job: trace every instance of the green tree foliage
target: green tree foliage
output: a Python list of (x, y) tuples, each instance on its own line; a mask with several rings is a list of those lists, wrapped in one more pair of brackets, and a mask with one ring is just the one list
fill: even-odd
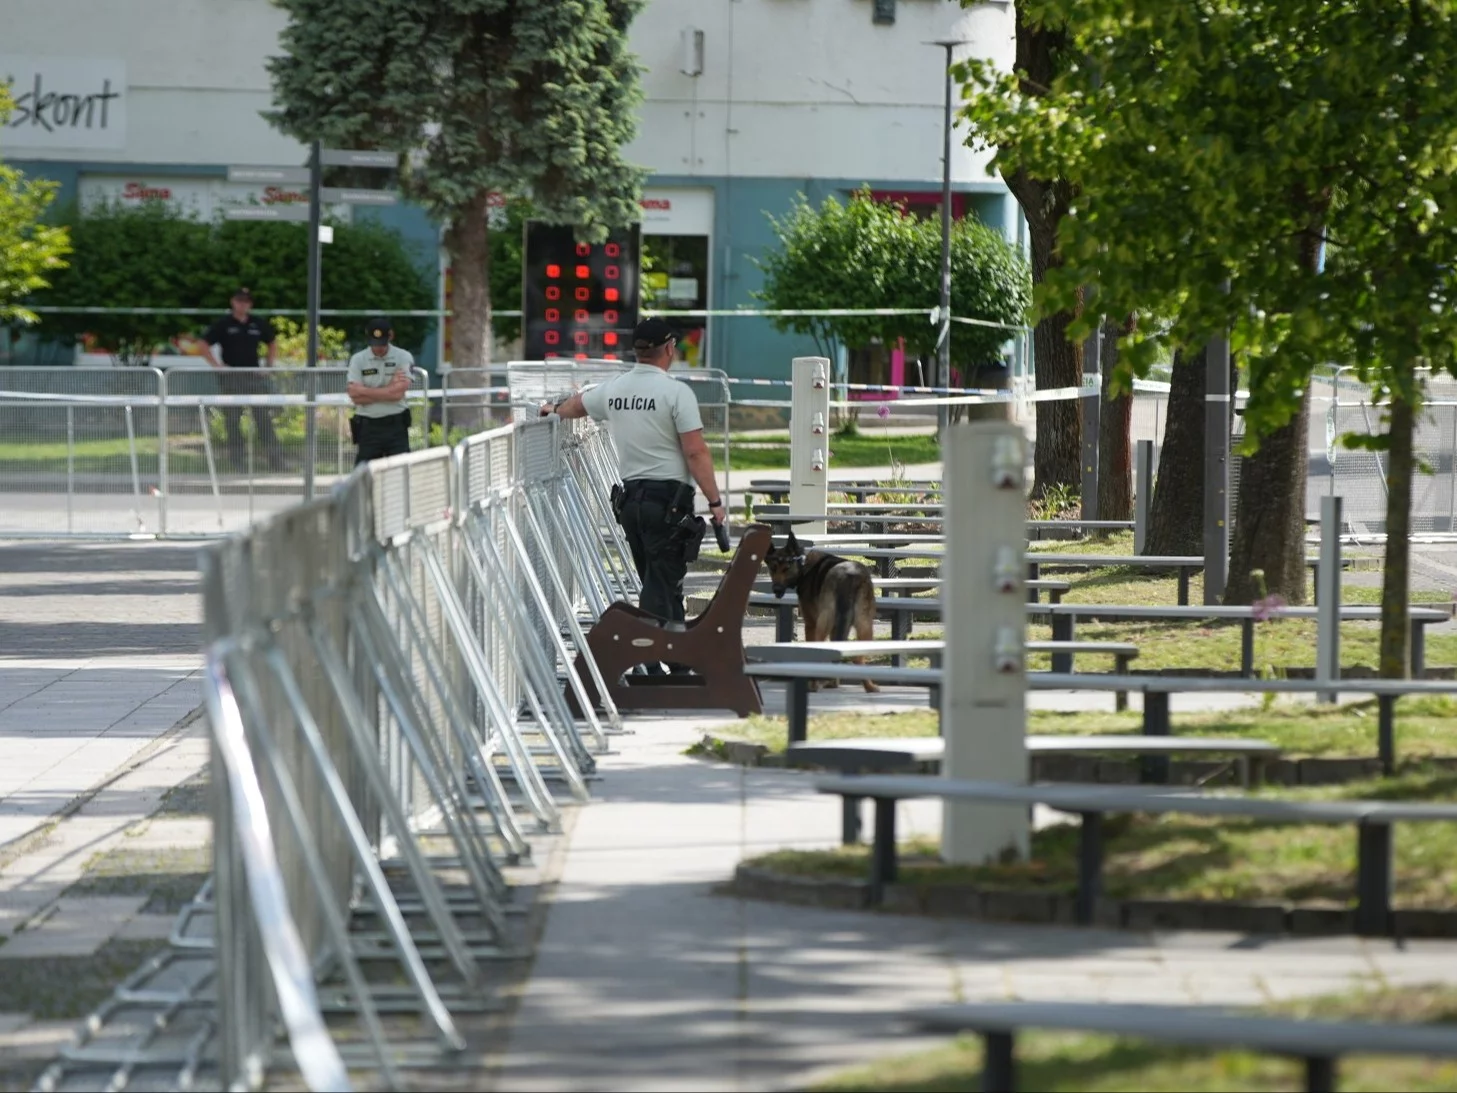
[[(46, 287), (53, 272), (64, 267), (69, 244), (66, 228), (45, 223), (44, 218), (55, 195), (56, 185), (49, 182), (28, 180), (17, 170), (0, 163), (0, 323), (34, 323), (37, 316), (22, 305), (31, 294)], [(0, 128), (13, 108), (13, 102), (6, 85), (0, 84)]]
[[(249, 286), (259, 311), (304, 308), (306, 301), (307, 226), (302, 224), (241, 221), (204, 222), (163, 202), (145, 202), (138, 206), (102, 205), (68, 217), (74, 250), (69, 267), (55, 275), (52, 287), (35, 298), (37, 304), (66, 307), (215, 308), (221, 315), (238, 285)], [(325, 309), (375, 309), (389, 313), (434, 307), (430, 283), (411, 250), (396, 232), (370, 221), (335, 225), (334, 242), (325, 248), (321, 302)], [(52, 339), (89, 334), (123, 363), (142, 362), (181, 330), (206, 326), (206, 321), (172, 314), (100, 315), (73, 312), (46, 315), (39, 333)], [(397, 342), (416, 347), (429, 329), (428, 319), (395, 318)], [(363, 345), (365, 316), (331, 319), (355, 345)]]
[[(934, 357), (937, 329), (927, 318), (939, 299), (940, 221), (914, 218), (899, 206), (877, 202), (861, 190), (844, 203), (830, 196), (816, 209), (801, 195), (789, 213), (771, 221), (781, 246), (761, 260), (766, 282), (757, 297), (773, 310), (884, 309), (919, 309), (919, 314), (839, 317), (787, 316), (773, 319), (777, 329), (812, 335), (825, 355), (835, 343), (858, 349), (878, 340), (888, 345), (904, 337), (909, 351), (926, 359)], [(957, 316), (1013, 326), (1023, 323), (1031, 297), (1027, 265), (998, 232), (969, 217), (954, 224), (952, 238), (952, 312)], [(952, 326), (952, 363), (964, 372), (995, 360), (1011, 334), (1009, 330), (957, 323)]]
[[(489, 239), (490, 298), (492, 312), (519, 311), (523, 303), (522, 296), (525, 222), (533, 216), (530, 203), (521, 199), (510, 199), (492, 212)], [(496, 341), (507, 342), (517, 339), (521, 332), (521, 320), (516, 317), (495, 318), (494, 329)]]
[[(1018, 160), (1030, 170), (1060, 169), (1081, 191), (1058, 236), (1065, 266), (1048, 278), (1042, 307), (1065, 305), (1080, 282), (1097, 283), (1101, 307), (1144, 317), (1123, 343), (1120, 364), (1137, 373), (1166, 345), (1190, 351), (1224, 327), (1246, 367), (1251, 394), (1246, 420), (1252, 443), (1269, 443), (1294, 424), (1303, 439), (1306, 390), (1315, 365), (1350, 362), (1388, 408), (1388, 433), (1372, 443), (1388, 450), (1387, 552), (1383, 606), (1382, 671), (1402, 675), (1407, 661), (1405, 614), (1412, 467), (1411, 426), (1423, 399), (1419, 368), (1457, 370), (1457, 314), (1451, 306), (1457, 262), (1457, 84), (1448, 76), (1457, 52), (1457, 7), (1448, 0), (1203, 0), (1177, 5), (1148, 0), (1026, 0), (1029, 17), (1060, 22), (1078, 62), (1059, 75), (1042, 97), (1018, 96), (1008, 80), (982, 69), (968, 72), (978, 88), (968, 114), (990, 142), (1014, 137)], [(1283, 445), (1298, 459), (1304, 442)]]
[(643, 0), (463, 0), (423, 6), (413, 0), (276, 0), (290, 18), (281, 40), (285, 55), (269, 60), (278, 110), (269, 116), (285, 133), (338, 146), (385, 148), (411, 154), (403, 180), (408, 191), (445, 222), (455, 281), (455, 354), (457, 367), (484, 368), (489, 364), (492, 253), (488, 241), (489, 202), (495, 192), (529, 200), (540, 218), (576, 225), (587, 238), (602, 238), (609, 227), (636, 221), (643, 171), (624, 163), (619, 150), (633, 137), (639, 92), (637, 64), (627, 49), (626, 31)]

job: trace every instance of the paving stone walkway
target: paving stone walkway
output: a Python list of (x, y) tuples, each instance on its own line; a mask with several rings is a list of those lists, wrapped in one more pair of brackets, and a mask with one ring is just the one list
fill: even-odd
[(201, 665), (195, 546), (187, 543), (0, 543), (0, 1089), (27, 1088), (45, 1062), (73, 1038), (78, 1023), (129, 973), (164, 944), (176, 915), (179, 889), (194, 894), (210, 859), (211, 822), (196, 812), (196, 795), (173, 801), (178, 785), (201, 778), (208, 760), (197, 678)]

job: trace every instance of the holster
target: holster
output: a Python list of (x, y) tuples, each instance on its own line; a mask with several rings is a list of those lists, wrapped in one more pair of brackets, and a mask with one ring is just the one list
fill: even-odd
[(679, 488), (666, 513), (666, 521), (672, 530), (672, 538), (682, 546), (684, 563), (691, 563), (699, 556), (701, 543), (707, 529), (706, 521), (694, 514), (694, 486), (690, 483), (684, 483)]
[(685, 515), (692, 517), (694, 509), (695, 488), (691, 483), (683, 483), (679, 487), (667, 511), (666, 518), (667, 523), (671, 525), (677, 525)]
[(622, 483), (613, 483), (610, 490), (610, 500), (611, 510), (614, 518), (620, 525), (622, 511), (626, 501), (626, 489)]
[(703, 518), (691, 514), (684, 517), (674, 526), (673, 536), (682, 546), (684, 563), (690, 563), (698, 559), (702, 541), (707, 531), (707, 523)]
[(359, 414), (352, 414), (349, 419), (349, 427), (351, 440), (356, 447), (360, 444), (360, 440), (363, 420)]

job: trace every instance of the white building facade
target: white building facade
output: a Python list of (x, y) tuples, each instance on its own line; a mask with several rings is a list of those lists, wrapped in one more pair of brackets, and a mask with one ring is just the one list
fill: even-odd
[[(631, 43), (642, 65), (645, 100), (628, 158), (651, 171), (643, 202), (643, 233), (659, 273), (644, 280), (645, 307), (727, 309), (759, 306), (753, 294), (763, 283), (757, 261), (775, 243), (768, 217), (783, 215), (800, 193), (814, 203), (865, 186), (886, 197), (940, 207), (945, 51), (931, 41), (959, 40), (955, 56), (984, 55), (1009, 68), (1015, 47), (1012, 4), (992, 1), (966, 10), (953, 0), (652, 0), (633, 25)], [(228, 183), (227, 166), (298, 166), (306, 149), (270, 126), (260, 115), (272, 105), (265, 60), (276, 51), (285, 15), (268, 0), (148, 0), (145, 4), (87, 0), (5, 0), (0, 78), (10, 77), (20, 107), (0, 133), (0, 156), (30, 173), (60, 181), (65, 199), (169, 200), (209, 217), (234, 202), (293, 203), (306, 200), (301, 187)], [(775, 333), (763, 319), (723, 318), (685, 330), (690, 360), (746, 376), (783, 376), (791, 356), (814, 350), (804, 339)], [(957, 134), (952, 151), (953, 212), (978, 216), (1015, 238), (1019, 217), (1006, 188)], [(383, 220), (418, 242), (438, 240), (438, 228), (417, 208), (356, 210)], [(360, 301), (360, 307), (388, 307), (389, 301)], [(441, 346), (421, 347), (431, 360)]]

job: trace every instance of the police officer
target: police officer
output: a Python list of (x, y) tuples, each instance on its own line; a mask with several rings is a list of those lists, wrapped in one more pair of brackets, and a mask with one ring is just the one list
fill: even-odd
[(696, 541), (685, 536), (681, 528), (682, 517), (693, 515), (693, 482), (704, 492), (714, 524), (722, 524), (725, 514), (695, 395), (688, 386), (665, 374), (674, 361), (675, 336), (665, 321), (653, 317), (639, 322), (634, 332), (635, 367), (595, 387), (539, 409), (543, 417), (554, 412), (564, 418), (590, 417), (607, 423), (617, 449), (624, 494), (618, 516), (643, 584), (639, 607), (667, 621), (681, 623), (685, 618), (683, 587), (690, 551), (696, 552)]
[(355, 464), (408, 452), (410, 413), (405, 403), (415, 361), (410, 353), (392, 344), (393, 330), (389, 318), (380, 317), (371, 320), (367, 327), (369, 348), (351, 356), (348, 367), (346, 393), (355, 407), (350, 427), (357, 449)]
[[(219, 378), (219, 390), (224, 395), (268, 394), (269, 389), (266, 379), (255, 371), (228, 373), (227, 369), (259, 369), (259, 344), (267, 346), (267, 367), (272, 367), (276, 359), (275, 331), (268, 321), (251, 316), (253, 301), (249, 288), (241, 287), (232, 295), (229, 313), (213, 323), (203, 335), (202, 356), (213, 368), (226, 370)], [(257, 439), (270, 470), (280, 470), (282, 457), (273, 428), (270, 408), (260, 405), (249, 407), (254, 422)], [(241, 431), (242, 406), (226, 406), (222, 409), (227, 435), (228, 452), (235, 465), (242, 466), (245, 460), (245, 446)], [(213, 345), (221, 349), (221, 364), (212, 351)]]

